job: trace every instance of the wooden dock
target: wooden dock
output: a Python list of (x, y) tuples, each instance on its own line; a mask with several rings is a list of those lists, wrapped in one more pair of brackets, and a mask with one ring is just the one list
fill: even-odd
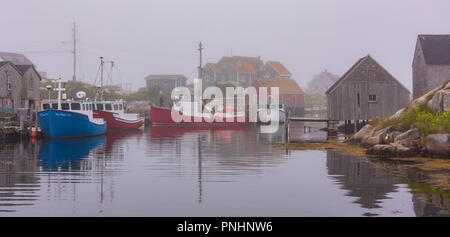
[(317, 118), (297, 117), (290, 117), (288, 112), (286, 117), (285, 126), (285, 130), (286, 142), (290, 143), (290, 127), (289, 129), (290, 122), (326, 122), (327, 124), (327, 131), (329, 136), (336, 136), (338, 131), (338, 127), (339, 121), (334, 120), (330, 120), (326, 118)]

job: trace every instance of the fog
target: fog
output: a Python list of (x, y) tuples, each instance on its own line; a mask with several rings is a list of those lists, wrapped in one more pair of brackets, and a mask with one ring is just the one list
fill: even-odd
[(418, 34), (450, 34), (450, 1), (416, 0), (376, 0), (372, 1), (350, 0), (341, 1), (331, 0), (292, 1), (282, 0), (263, 1), (259, 0), (178, 0), (150, 1), (124, 0), (120, 1), (108, 0), (2, 0), (0, 19), (3, 23), (0, 32), (0, 51), (22, 52), (35, 63), (39, 71), (47, 71), (50, 77), (62, 77), (65, 81), (72, 78), (72, 64), (71, 43), (61, 43), (72, 39), (72, 22), (77, 22), (78, 58), (78, 78), (85, 82), (93, 83), (97, 72), (100, 55), (115, 62), (118, 68), (118, 76), (112, 79), (116, 82), (124, 81), (133, 83), (132, 89), (136, 89), (145, 85), (144, 77), (150, 74), (168, 73), (173, 74), (183, 74), (191, 80), (197, 76), (198, 56), (197, 46), (199, 41), (203, 42), (205, 49), (203, 55), (204, 62), (216, 62), (223, 56), (260, 56), (264, 61), (275, 60), (282, 62), (303, 88), (315, 74), (325, 70), (341, 75), (361, 57), (370, 54), (395, 77), (411, 90), (412, 84), (411, 63)]

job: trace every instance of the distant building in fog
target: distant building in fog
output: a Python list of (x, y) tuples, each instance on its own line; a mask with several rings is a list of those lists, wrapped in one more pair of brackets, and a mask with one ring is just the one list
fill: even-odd
[(158, 86), (163, 93), (166, 93), (170, 94), (175, 87), (183, 86), (187, 86), (186, 85), (187, 78), (185, 76), (181, 75), (150, 75), (145, 78), (146, 82), (147, 88)]
[(415, 52), (412, 65), (413, 77), (413, 98), (419, 97), (429, 91), (441, 85), (446, 81), (450, 79), (450, 35), (419, 35), (417, 38)]
[(308, 87), (306, 92), (312, 94), (325, 94), (325, 93), (339, 78), (339, 76), (331, 73), (326, 70), (324, 70), (324, 71), (313, 77), (313, 79), (308, 83)]

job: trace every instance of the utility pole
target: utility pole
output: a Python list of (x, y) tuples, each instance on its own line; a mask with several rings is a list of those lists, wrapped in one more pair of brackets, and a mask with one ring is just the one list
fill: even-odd
[(72, 80), (75, 81), (76, 81), (76, 24), (77, 23), (73, 22), (73, 76)]
[(200, 41), (199, 45), (199, 49), (198, 47), (199, 53), (199, 60), (198, 75), (199, 79), (202, 79), (202, 51), (204, 48), (203, 49), (202, 44)]
[(103, 57), (100, 57), (101, 77), (100, 92), (100, 100), (103, 100), (103, 78), (104, 62)]

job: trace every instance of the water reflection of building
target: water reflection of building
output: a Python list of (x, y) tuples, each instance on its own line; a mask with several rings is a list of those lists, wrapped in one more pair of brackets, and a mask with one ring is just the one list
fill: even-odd
[(39, 145), (35, 142), (25, 142), (27, 143), (3, 144), (0, 145), (0, 212), (9, 212), (14, 211), (19, 206), (32, 205), (34, 200), (36, 200), (36, 196), (40, 189), (39, 180), (37, 176), (28, 174), (38, 171), (39, 169), (37, 165), (37, 156)]
[(327, 162), (328, 174), (342, 186), (341, 188), (349, 191), (347, 195), (358, 199), (354, 202), (359, 204), (364, 208), (372, 209), (373, 208), (380, 208), (379, 204), (381, 200), (386, 199), (388, 193), (395, 191), (395, 178), (390, 174), (380, 169), (377, 169), (369, 164), (365, 159), (342, 154), (342, 153), (334, 151), (327, 151)]
[(441, 193), (420, 194), (414, 193), (412, 199), (414, 206), (414, 211), (417, 216), (421, 217), (442, 216), (450, 216), (450, 202), (449, 198), (447, 198)]

